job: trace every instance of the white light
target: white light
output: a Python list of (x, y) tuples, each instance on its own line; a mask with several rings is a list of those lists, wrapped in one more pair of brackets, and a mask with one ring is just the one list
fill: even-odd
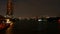
[(6, 19), (6, 23), (11, 23), (10, 19)]
[(38, 19), (38, 21), (42, 21), (42, 19)]

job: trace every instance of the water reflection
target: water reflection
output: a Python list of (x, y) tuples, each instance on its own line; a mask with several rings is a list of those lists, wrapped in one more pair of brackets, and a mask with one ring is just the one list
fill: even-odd
[(0, 34), (12, 34), (12, 29), (9, 27), (8, 29), (0, 31)]
[(53, 22), (43, 21), (37, 21), (30, 19), (32, 20), (26, 21), (28, 20), (16, 20), (13, 25), (10, 26), (7, 30), (1, 31), (1, 34), (53, 34), (51, 33), (55, 34), (53, 33), (57, 34), (57, 22)]
[(7, 27), (6, 34), (13, 34), (11, 25), (8, 29)]

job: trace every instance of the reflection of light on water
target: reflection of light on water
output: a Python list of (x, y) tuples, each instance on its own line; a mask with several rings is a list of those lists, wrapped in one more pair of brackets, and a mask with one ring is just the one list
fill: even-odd
[(11, 29), (9, 27), (6, 31), (6, 34), (12, 34)]
[(7, 23), (10, 23), (10, 27), (8, 29), (7, 27), (6, 34), (13, 34), (12, 30), (13, 26), (13, 22), (8, 19), (7, 18)]
[(6, 34), (13, 34), (12, 29), (12, 25), (10, 25), (10, 27), (6, 30)]

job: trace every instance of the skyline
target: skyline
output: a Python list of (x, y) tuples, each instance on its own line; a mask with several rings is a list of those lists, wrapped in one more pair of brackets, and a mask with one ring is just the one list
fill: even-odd
[[(28, 17), (41, 16), (60, 16), (60, 9), (59, 11), (60, 7), (60, 6), (59, 2), (60, 4), (59, 0), (13, 0), (14, 5), (13, 3), (14, 6), (13, 13), (14, 11), (14, 16), (17, 17), (19, 16), (24, 17)], [(0, 15), (6, 15), (7, 7), (6, 9), (7, 0), (0, 0)]]

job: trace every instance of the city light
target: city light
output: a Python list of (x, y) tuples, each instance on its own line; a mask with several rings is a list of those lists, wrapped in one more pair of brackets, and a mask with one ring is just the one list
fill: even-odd
[(38, 19), (38, 21), (42, 21), (42, 19)]
[(11, 23), (10, 19), (6, 19), (6, 23)]

